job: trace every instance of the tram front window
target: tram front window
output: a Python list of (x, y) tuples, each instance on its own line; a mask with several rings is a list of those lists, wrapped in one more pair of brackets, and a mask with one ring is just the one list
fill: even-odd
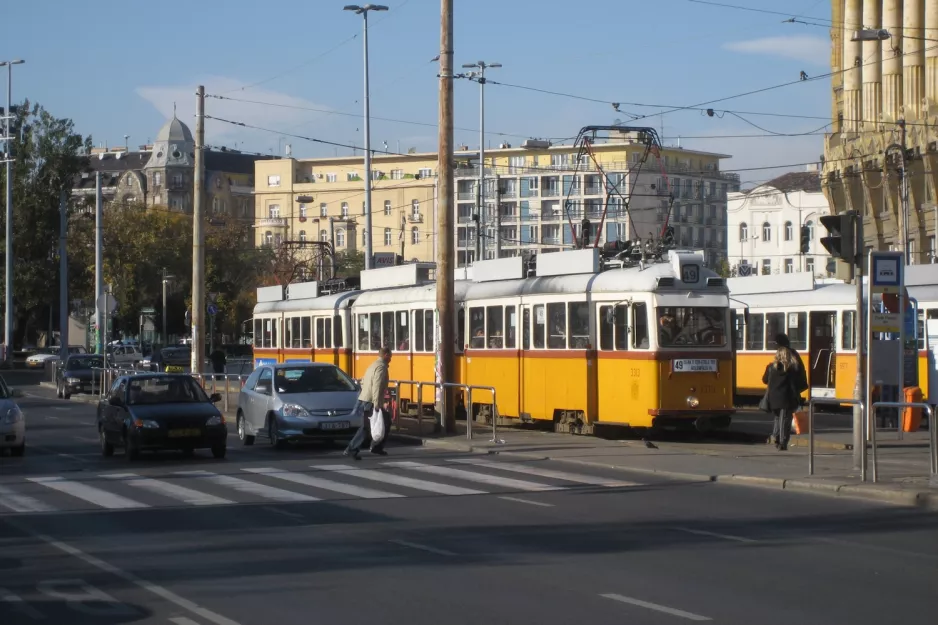
[(726, 330), (725, 325), (726, 309), (722, 308), (702, 307), (657, 307), (659, 343), (660, 347), (685, 347), (690, 346), (713, 347), (724, 347), (726, 343)]

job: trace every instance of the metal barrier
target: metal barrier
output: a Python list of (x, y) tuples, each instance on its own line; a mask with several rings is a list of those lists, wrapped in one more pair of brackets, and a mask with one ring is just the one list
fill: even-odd
[[(422, 435), (423, 403), (422, 391), (423, 387), (431, 387), (435, 389), (461, 389), (465, 391), (468, 405), (466, 413), (467, 425), (467, 439), (471, 440), (473, 419), (472, 410), (472, 390), (484, 390), (492, 393), (492, 438), (490, 442), (500, 444), (505, 442), (497, 438), (497, 414), (496, 391), (494, 387), (486, 386), (472, 386), (460, 383), (443, 383), (406, 380), (390, 380), (388, 384), (393, 384), (399, 389), (402, 384), (412, 387), (416, 386), (417, 392), (418, 420), (418, 435)], [(448, 408), (446, 399), (447, 393), (442, 393), (442, 414), (440, 418), (444, 419)], [(400, 395), (398, 391), (398, 402), (400, 402)], [(401, 429), (398, 420), (397, 429)]]
[[(809, 446), (808, 444), (809, 475), (814, 476), (814, 436), (815, 432), (814, 417), (814, 408), (815, 404), (823, 404), (840, 406), (845, 404), (855, 406), (859, 406), (862, 414), (862, 421), (866, 424), (866, 415), (865, 407), (861, 400), (853, 399), (821, 398), (810, 398), (808, 405), (808, 426)], [(861, 458), (861, 480), (866, 482), (866, 454), (864, 453)]]
[(467, 439), (472, 440), (472, 425), (474, 422), (474, 417), (472, 413), (473, 407), (472, 396), (473, 390), (481, 390), (491, 392), (492, 398), (492, 410), (491, 414), (492, 422), (492, 438), (490, 442), (496, 443), (503, 442), (498, 440), (497, 435), (497, 413), (496, 390), (493, 386), (485, 386), (469, 385), (468, 389), (467, 432)]
[[(233, 392), (240, 392), (243, 383), (250, 375), (206, 373), (204, 374), (190, 374), (200, 385), (204, 390), (208, 391), (207, 381), (211, 380), (211, 393), (221, 393), (225, 412), (229, 412), (230, 404), (229, 395), (232, 391), (231, 384), (231, 379), (237, 379), (238, 383)], [(223, 392), (219, 389), (219, 379), (224, 379), (224, 387)]]
[[(869, 426), (871, 446), (873, 455), (873, 481), (878, 482), (878, 472), (875, 418), (877, 410), (881, 408), (918, 408), (924, 410), (928, 416), (929, 426), (929, 441), (930, 475), (933, 480), (938, 473), (938, 430), (935, 426), (932, 407), (926, 403), (904, 402), (876, 402), (872, 404)], [(899, 418), (900, 426), (902, 417), (900, 412)]]

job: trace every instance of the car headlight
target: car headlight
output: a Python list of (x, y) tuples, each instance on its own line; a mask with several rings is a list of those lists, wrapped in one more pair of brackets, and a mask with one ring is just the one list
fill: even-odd
[(9, 409), (3, 417), (2, 422), (5, 424), (12, 424), (23, 420), (23, 415), (19, 408), (14, 406), (14, 407)]
[(283, 416), (291, 418), (310, 418), (311, 416), (307, 410), (301, 406), (294, 404), (284, 404), (281, 410)]
[(205, 426), (216, 426), (225, 424), (225, 420), (223, 416), (219, 415), (215, 416), (209, 418), (206, 422)]
[(70, 377), (66, 379), (67, 382), (71, 384), (76, 384), (80, 383), (80, 379), (74, 377)]
[(688, 407), (692, 408), (696, 408), (700, 405), (698, 404), (700, 403), (698, 398), (692, 395), (688, 396), (686, 400), (687, 402)]
[(160, 424), (153, 420), (144, 420), (138, 419), (134, 421), (134, 425), (139, 428), (148, 429), (160, 429)]

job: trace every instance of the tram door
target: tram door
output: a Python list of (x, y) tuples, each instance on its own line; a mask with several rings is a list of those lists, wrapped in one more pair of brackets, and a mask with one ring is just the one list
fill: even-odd
[[(809, 368), (810, 384), (814, 396), (833, 396), (835, 385), (835, 327), (836, 313), (832, 311), (810, 312), (810, 331), (808, 348), (809, 352), (810, 362), (805, 364)], [(817, 392), (823, 390), (828, 392)]]

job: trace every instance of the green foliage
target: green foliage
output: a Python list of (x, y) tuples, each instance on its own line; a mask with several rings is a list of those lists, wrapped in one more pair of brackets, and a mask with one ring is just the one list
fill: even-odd
[(352, 252), (344, 252), (337, 254), (336, 259), (337, 270), (336, 271), (336, 276), (341, 278), (356, 277), (364, 270), (365, 264), (365, 260), (364, 253), (359, 251)]

